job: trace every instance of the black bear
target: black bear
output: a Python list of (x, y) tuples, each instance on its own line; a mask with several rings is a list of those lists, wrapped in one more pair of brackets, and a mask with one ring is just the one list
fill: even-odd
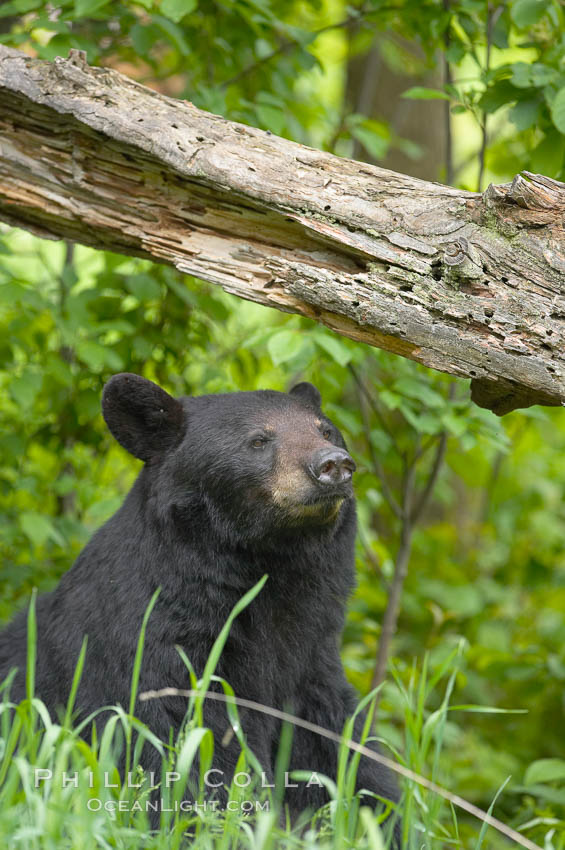
[[(155, 589), (162, 588), (147, 626), (139, 690), (189, 687), (187, 670), (175, 646), (181, 646), (200, 676), (212, 646), (235, 603), (265, 574), (269, 576), (261, 592), (235, 620), (215, 673), (229, 681), (237, 696), (282, 709), (340, 734), (357, 697), (346, 680), (339, 653), (346, 601), (354, 583), (354, 542), (357, 518), (351, 479), (356, 466), (337, 427), (321, 412), (319, 391), (309, 383), (300, 383), (289, 392), (262, 391), (174, 398), (152, 382), (134, 374), (118, 374), (105, 385), (102, 404), (105, 421), (119, 443), (145, 464), (121, 508), (93, 537), (54, 591), (37, 599), (36, 693), (54, 714), (66, 703), (84, 635), (88, 635), (87, 655), (75, 706), (85, 715), (104, 705), (128, 705), (132, 667), (142, 619)], [(0, 635), (0, 681), (17, 665), (10, 697), (17, 700), (25, 697), (26, 613), (22, 612)], [(289, 768), (335, 775), (337, 744), (296, 727)], [(136, 703), (136, 715), (165, 741), (182, 726), (187, 700), (175, 696)], [(248, 742), (270, 778), (278, 745), (279, 722), (263, 714), (245, 711), (241, 720)], [(237, 740), (221, 746), (228, 724), (225, 705), (207, 700), (204, 720), (216, 739), (214, 766), (229, 784), (238, 755)], [(390, 772), (372, 760), (361, 758), (357, 786), (394, 802), (399, 797)], [(316, 784), (299, 783), (286, 797), (292, 811), (316, 808), (326, 802), (326, 792)], [(160, 757), (155, 749), (141, 757), (146, 769), (160, 771)], [(363, 721), (359, 716), (355, 734), (360, 735)], [(398, 822), (394, 842), (399, 846)]]

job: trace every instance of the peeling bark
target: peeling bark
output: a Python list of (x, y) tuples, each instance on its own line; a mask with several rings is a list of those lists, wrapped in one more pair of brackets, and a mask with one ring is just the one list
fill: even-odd
[(433, 368), (472, 380), (472, 399), (499, 414), (533, 404), (559, 405), (565, 402), (565, 184), (535, 174), (519, 174), (510, 185), (491, 186), (481, 195), (427, 182), (324, 153), (196, 109), (192, 104), (162, 96), (109, 69), (89, 67), (79, 51), (50, 64), (0, 45), (0, 219), (48, 238), (72, 240), (99, 248), (153, 259), (222, 286), (227, 292), (282, 310), (306, 315), (351, 338), (406, 356)]

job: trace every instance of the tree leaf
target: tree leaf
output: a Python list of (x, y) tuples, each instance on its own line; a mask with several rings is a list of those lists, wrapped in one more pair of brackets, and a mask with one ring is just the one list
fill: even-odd
[(537, 100), (528, 99), (517, 103), (509, 112), (509, 118), (515, 125), (519, 131), (525, 130), (537, 124), (539, 120), (539, 111), (540, 105)]
[(430, 387), (424, 379), (420, 380), (409, 377), (403, 377), (394, 382), (393, 387), (394, 391), (410, 398), (415, 399), (432, 408), (441, 408), (446, 406), (446, 401), (441, 395)]
[(194, 11), (197, 6), (197, 0), (162, 0), (160, 7), (161, 13), (167, 18), (176, 23), (180, 22), (184, 16)]
[(183, 29), (176, 24), (173, 20), (162, 15), (154, 15), (152, 17), (154, 22), (179, 52), (184, 56), (190, 56), (190, 48), (185, 38)]
[(42, 387), (43, 380), (42, 375), (27, 368), (21, 375), (13, 379), (9, 386), (11, 396), (18, 405), (24, 408), (30, 408)]
[(0, 10), (0, 18), (20, 14), (24, 14), (37, 8), (42, 5), (43, 0), (12, 0), (14, 1), (3, 4)]
[(299, 354), (303, 343), (303, 336), (299, 331), (285, 330), (281, 330), (274, 334), (269, 340), (267, 344), (267, 349), (271, 357), (273, 364), (277, 366), (290, 360), (294, 357)]
[(537, 760), (530, 764), (526, 772), (524, 781), (528, 785), (532, 784), (543, 783), (559, 780), (565, 780), (565, 760), (554, 758), (546, 758)]
[(353, 353), (341, 339), (335, 335), (323, 334), (314, 336), (316, 344), (327, 352), (333, 360), (341, 366), (346, 366), (352, 359)]
[[(479, 100), (479, 105), (481, 109), (488, 113), (492, 113), (516, 99), (517, 95), (516, 89), (517, 85), (513, 77), (512, 82), (507, 79), (500, 80), (488, 87)], [(530, 83), (528, 78), (527, 87), (529, 87)], [(463, 106), (463, 112), (467, 111)]]
[(554, 124), (561, 133), (565, 134), (565, 88), (563, 86), (557, 94), (551, 106), (551, 114)]
[(65, 541), (63, 537), (53, 525), (49, 518), (42, 514), (35, 512), (25, 512), (20, 515), (19, 520), (20, 527), (29, 540), (36, 546), (43, 546), (47, 540), (51, 539), (59, 545), (64, 547)]
[(549, 0), (516, 0), (511, 9), (511, 18), (518, 28), (526, 28), (536, 23), (543, 15), (547, 8)]
[(408, 404), (400, 405), (402, 413), (409, 424), (418, 432), (432, 435), (438, 433), (441, 427), (440, 421), (437, 417), (427, 412), (419, 413), (415, 413)]
[(440, 416), (442, 424), (447, 431), (457, 438), (461, 437), (465, 432), (468, 426), (466, 418), (458, 416), (448, 410)]
[(512, 74), (511, 81), (512, 85), (518, 88), (528, 88), (532, 86), (531, 69), (531, 65), (524, 62), (518, 62), (511, 65)]
[(258, 119), (258, 123), (263, 127), (270, 130), (277, 135), (282, 135), (286, 126), (286, 118), (284, 112), (279, 108), (270, 104), (258, 103), (255, 106), (255, 111)]
[(445, 92), (435, 89), (417, 86), (409, 88), (400, 95), (404, 98), (428, 100), (450, 100), (450, 96)]
[(385, 405), (388, 409), (393, 410), (398, 409), (399, 405), (400, 405), (402, 400), (400, 396), (394, 393), (387, 389), (383, 389), (379, 394), (379, 398)]
[(361, 125), (352, 128), (351, 135), (358, 140), (372, 157), (377, 160), (382, 159), (387, 153), (389, 146), (389, 139), (380, 133), (369, 127)]
[(89, 340), (85, 340), (78, 343), (76, 347), (77, 356), (95, 372), (100, 372), (106, 366), (114, 370), (118, 371), (123, 368), (123, 363), (121, 358), (115, 351), (108, 347), (94, 341)]
[(161, 294), (161, 285), (148, 274), (139, 274), (127, 278), (125, 282), (128, 290), (137, 298), (142, 302), (159, 298)]
[(87, 17), (97, 11), (110, 2), (110, 0), (76, 0), (75, 5), (74, 13), (73, 17), (76, 19)]
[(557, 69), (540, 62), (537, 62), (532, 65), (531, 73), (532, 83), (538, 87), (543, 87), (555, 81), (559, 75), (559, 73)]
[(547, 135), (537, 146), (532, 153), (531, 158), (531, 167), (534, 172), (541, 173), (550, 177), (558, 177), (563, 166), (565, 153), (565, 136), (555, 131), (550, 131)]

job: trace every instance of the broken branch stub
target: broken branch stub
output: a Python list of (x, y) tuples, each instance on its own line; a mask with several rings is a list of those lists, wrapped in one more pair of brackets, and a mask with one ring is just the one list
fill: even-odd
[(508, 185), (490, 186), (482, 195), (427, 182), (321, 152), (202, 111), (187, 102), (165, 97), (107, 68), (91, 68), (77, 50), (68, 58), (46, 63), (0, 45), (0, 219), (48, 238), (66, 238), (98, 248), (150, 258), (222, 286), (226, 291), (262, 304), (311, 317), (344, 336), (391, 351), (453, 375), (471, 379), (473, 400), (499, 414), (533, 404), (561, 405), (565, 400), (565, 184), (525, 172)]

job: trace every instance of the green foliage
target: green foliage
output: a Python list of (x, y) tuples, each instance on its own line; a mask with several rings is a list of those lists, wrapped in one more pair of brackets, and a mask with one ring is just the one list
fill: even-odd
[[(343, 653), (351, 679), (363, 694), (370, 692), (380, 627), (402, 535), (401, 506), (411, 474), (414, 510), (432, 484), (413, 529), (411, 555), (393, 654), (395, 679), (381, 690), (378, 727), (404, 763), (488, 809), (500, 788), (494, 813), (549, 850), (565, 846), (563, 695), (565, 683), (565, 523), (565, 427), (561, 411), (522, 410), (501, 421), (468, 402), (468, 385), (330, 333), (314, 323), (238, 301), (214, 287), (148, 262), (40, 240), (3, 228), (0, 235), (0, 619), (7, 620), (33, 591), (51, 589), (97, 527), (116, 510), (140, 467), (111, 440), (100, 415), (100, 390), (113, 371), (142, 373), (175, 394), (290, 387), (297, 380), (310, 379), (321, 389), (325, 408), (343, 430), (357, 462), (359, 588), (351, 602)], [(12, 0), (0, 7), (0, 40), (49, 60), (73, 48), (86, 49), (89, 62), (116, 67), (166, 93), (187, 99), (204, 108), (302, 142), (348, 155), (356, 142), (375, 160), (396, 148), (416, 159), (421, 153), (419, 138), (400, 138), (382, 117), (357, 112), (344, 96), (347, 63), (377, 41), (387, 64), (414, 72), (405, 43), (418, 43), (422, 56), (419, 73), (448, 60), (452, 79), (446, 86), (406, 85), (401, 109), (418, 100), (444, 100), (452, 109), (458, 184), (476, 189), (481, 133), (486, 127), (485, 180), (506, 181), (523, 168), (564, 179), (565, 129), (564, 9), (557, 0), (522, 0), (488, 4), (478, 0), (396, 0), (293, 2), (289, 0), (221, 0), (213, 5), (193, 0), (59, 0)], [(24, 846), (56, 846), (139, 846), (144, 820), (98, 815), (87, 820), (71, 788), (40, 794), (29, 784), (31, 753), (38, 753), (36, 764), (70, 770), (95, 768), (99, 788), (104, 771), (113, 772), (113, 740), (123, 739), (132, 717), (118, 710), (100, 740), (87, 747), (71, 730), (68, 717), (62, 732), (37, 705), (36, 719), (44, 733), (33, 736), (29, 706), (1, 713), (0, 832)], [(452, 811), (431, 793), (408, 787), (404, 810), (424, 846), (477, 847), (483, 839), (475, 821)], [(223, 848), (246, 838), (248, 847), (301, 847), (295, 835), (283, 834), (270, 814), (260, 813), (252, 834), (240, 814), (194, 823), (205, 838)], [(314, 823), (322, 837), (303, 840), (305, 848), (341, 846), (380, 848), (380, 833), (368, 811), (360, 806), (342, 822), (331, 808)], [(214, 742), (195, 724), (170, 757), (186, 772), (197, 750), (205, 764)], [(175, 816), (170, 847), (179, 845), (186, 821)], [(446, 455), (435, 476), (433, 463), (443, 443)], [(108, 800), (137, 792), (104, 790)], [(165, 839), (143, 839), (143, 846), (165, 846)], [(339, 779), (345, 790), (349, 767), (344, 763)], [(487, 832), (483, 846), (503, 846)], [(477, 130), (475, 149), (466, 141)]]

